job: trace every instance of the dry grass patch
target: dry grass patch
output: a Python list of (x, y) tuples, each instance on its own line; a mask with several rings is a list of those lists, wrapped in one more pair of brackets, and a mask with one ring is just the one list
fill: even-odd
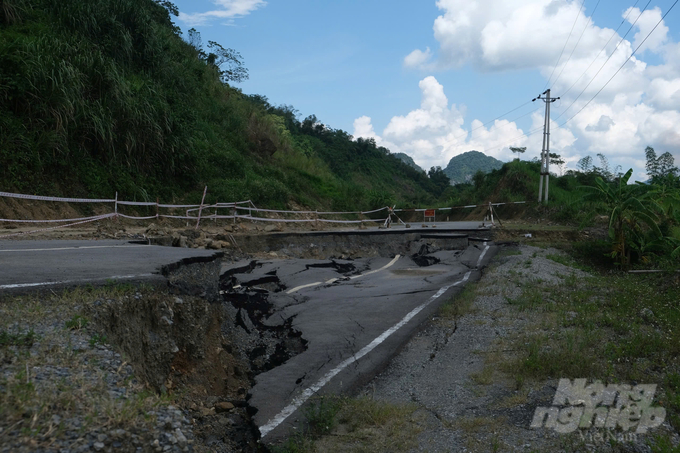
[[(417, 447), (417, 436), (423, 430), (424, 415), (418, 411), (419, 407), (414, 404), (397, 404), (375, 400), (369, 397), (364, 396), (356, 398), (335, 398), (333, 403), (314, 401), (311, 409), (307, 409), (305, 414), (309, 428), (304, 433), (290, 438), (283, 444), (274, 447), (273, 451), (281, 453), (337, 452), (358, 453), (387, 452), (405, 452)], [(327, 411), (322, 408), (324, 404), (332, 410)]]
[(476, 313), (477, 310), (474, 306), (474, 302), (479, 292), (479, 284), (475, 282), (476, 283), (468, 283), (460, 293), (452, 297), (440, 306), (439, 313), (441, 320), (446, 321), (455, 321), (468, 314)]
[[(10, 440), (39, 448), (47, 446), (66, 429), (84, 434), (95, 428), (138, 430), (152, 425), (155, 420), (147, 415), (149, 411), (168, 401), (144, 390), (144, 386), (134, 378), (131, 367), (106, 344), (106, 339), (90, 328), (88, 321), (79, 311), (84, 304), (99, 299), (113, 298), (138, 291), (130, 287), (113, 286), (99, 289), (86, 288), (66, 292), (16, 297), (4, 297), (0, 305), (0, 446)], [(74, 448), (80, 445), (76, 439)]]

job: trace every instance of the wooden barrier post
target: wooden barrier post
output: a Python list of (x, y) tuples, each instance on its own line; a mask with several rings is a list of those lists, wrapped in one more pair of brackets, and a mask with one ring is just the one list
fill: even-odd
[(198, 216), (196, 225), (195, 229), (197, 230), (199, 227), (202, 209), (203, 209), (203, 206), (207, 191), (207, 186), (205, 186), (204, 191), (202, 198), (201, 204), (199, 208)]

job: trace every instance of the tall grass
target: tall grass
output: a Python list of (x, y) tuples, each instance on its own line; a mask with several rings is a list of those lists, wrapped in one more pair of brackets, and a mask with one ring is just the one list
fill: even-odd
[(0, 185), (3, 189), (56, 195), (113, 196), (142, 199), (150, 194), (164, 198), (199, 199), (204, 184), (209, 186), (209, 200), (251, 199), (261, 205), (282, 206), (294, 201), (329, 208), (333, 206), (354, 210), (371, 206), (369, 191), (387, 192), (403, 203), (414, 198), (433, 201), (438, 195), (427, 177), (412, 170), (369, 141), (355, 141), (348, 133), (311, 122), (299, 122), (291, 107), (272, 107), (263, 96), (247, 96), (222, 81), (216, 68), (208, 62), (203, 52), (184, 41), (167, 11), (153, 0), (1, 0), (0, 5)]

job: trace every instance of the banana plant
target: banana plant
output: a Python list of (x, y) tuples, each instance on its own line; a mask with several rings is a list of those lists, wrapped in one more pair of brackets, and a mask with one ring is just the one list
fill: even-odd
[(601, 177), (596, 177), (594, 186), (583, 186), (586, 200), (603, 202), (610, 210), (609, 217), (609, 235), (612, 241), (612, 257), (618, 260), (623, 269), (630, 265), (630, 256), (631, 248), (629, 243), (635, 235), (640, 234), (642, 224), (647, 225), (653, 238), (661, 238), (662, 234), (657, 223), (659, 219), (655, 212), (663, 209), (652, 199), (646, 194), (642, 193), (639, 186), (627, 184), (633, 172), (632, 167), (614, 183), (605, 182)]

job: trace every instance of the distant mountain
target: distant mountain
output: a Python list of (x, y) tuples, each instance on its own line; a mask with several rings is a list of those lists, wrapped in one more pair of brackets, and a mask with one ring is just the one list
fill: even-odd
[(418, 166), (410, 156), (404, 153), (394, 153), (392, 154), (406, 164), (417, 170), (422, 172), (425, 173), (425, 170)]
[(472, 150), (456, 156), (451, 159), (443, 172), (449, 177), (452, 184), (457, 184), (471, 181), (472, 176), (479, 170), (485, 173), (502, 167), (503, 162), (477, 151)]

